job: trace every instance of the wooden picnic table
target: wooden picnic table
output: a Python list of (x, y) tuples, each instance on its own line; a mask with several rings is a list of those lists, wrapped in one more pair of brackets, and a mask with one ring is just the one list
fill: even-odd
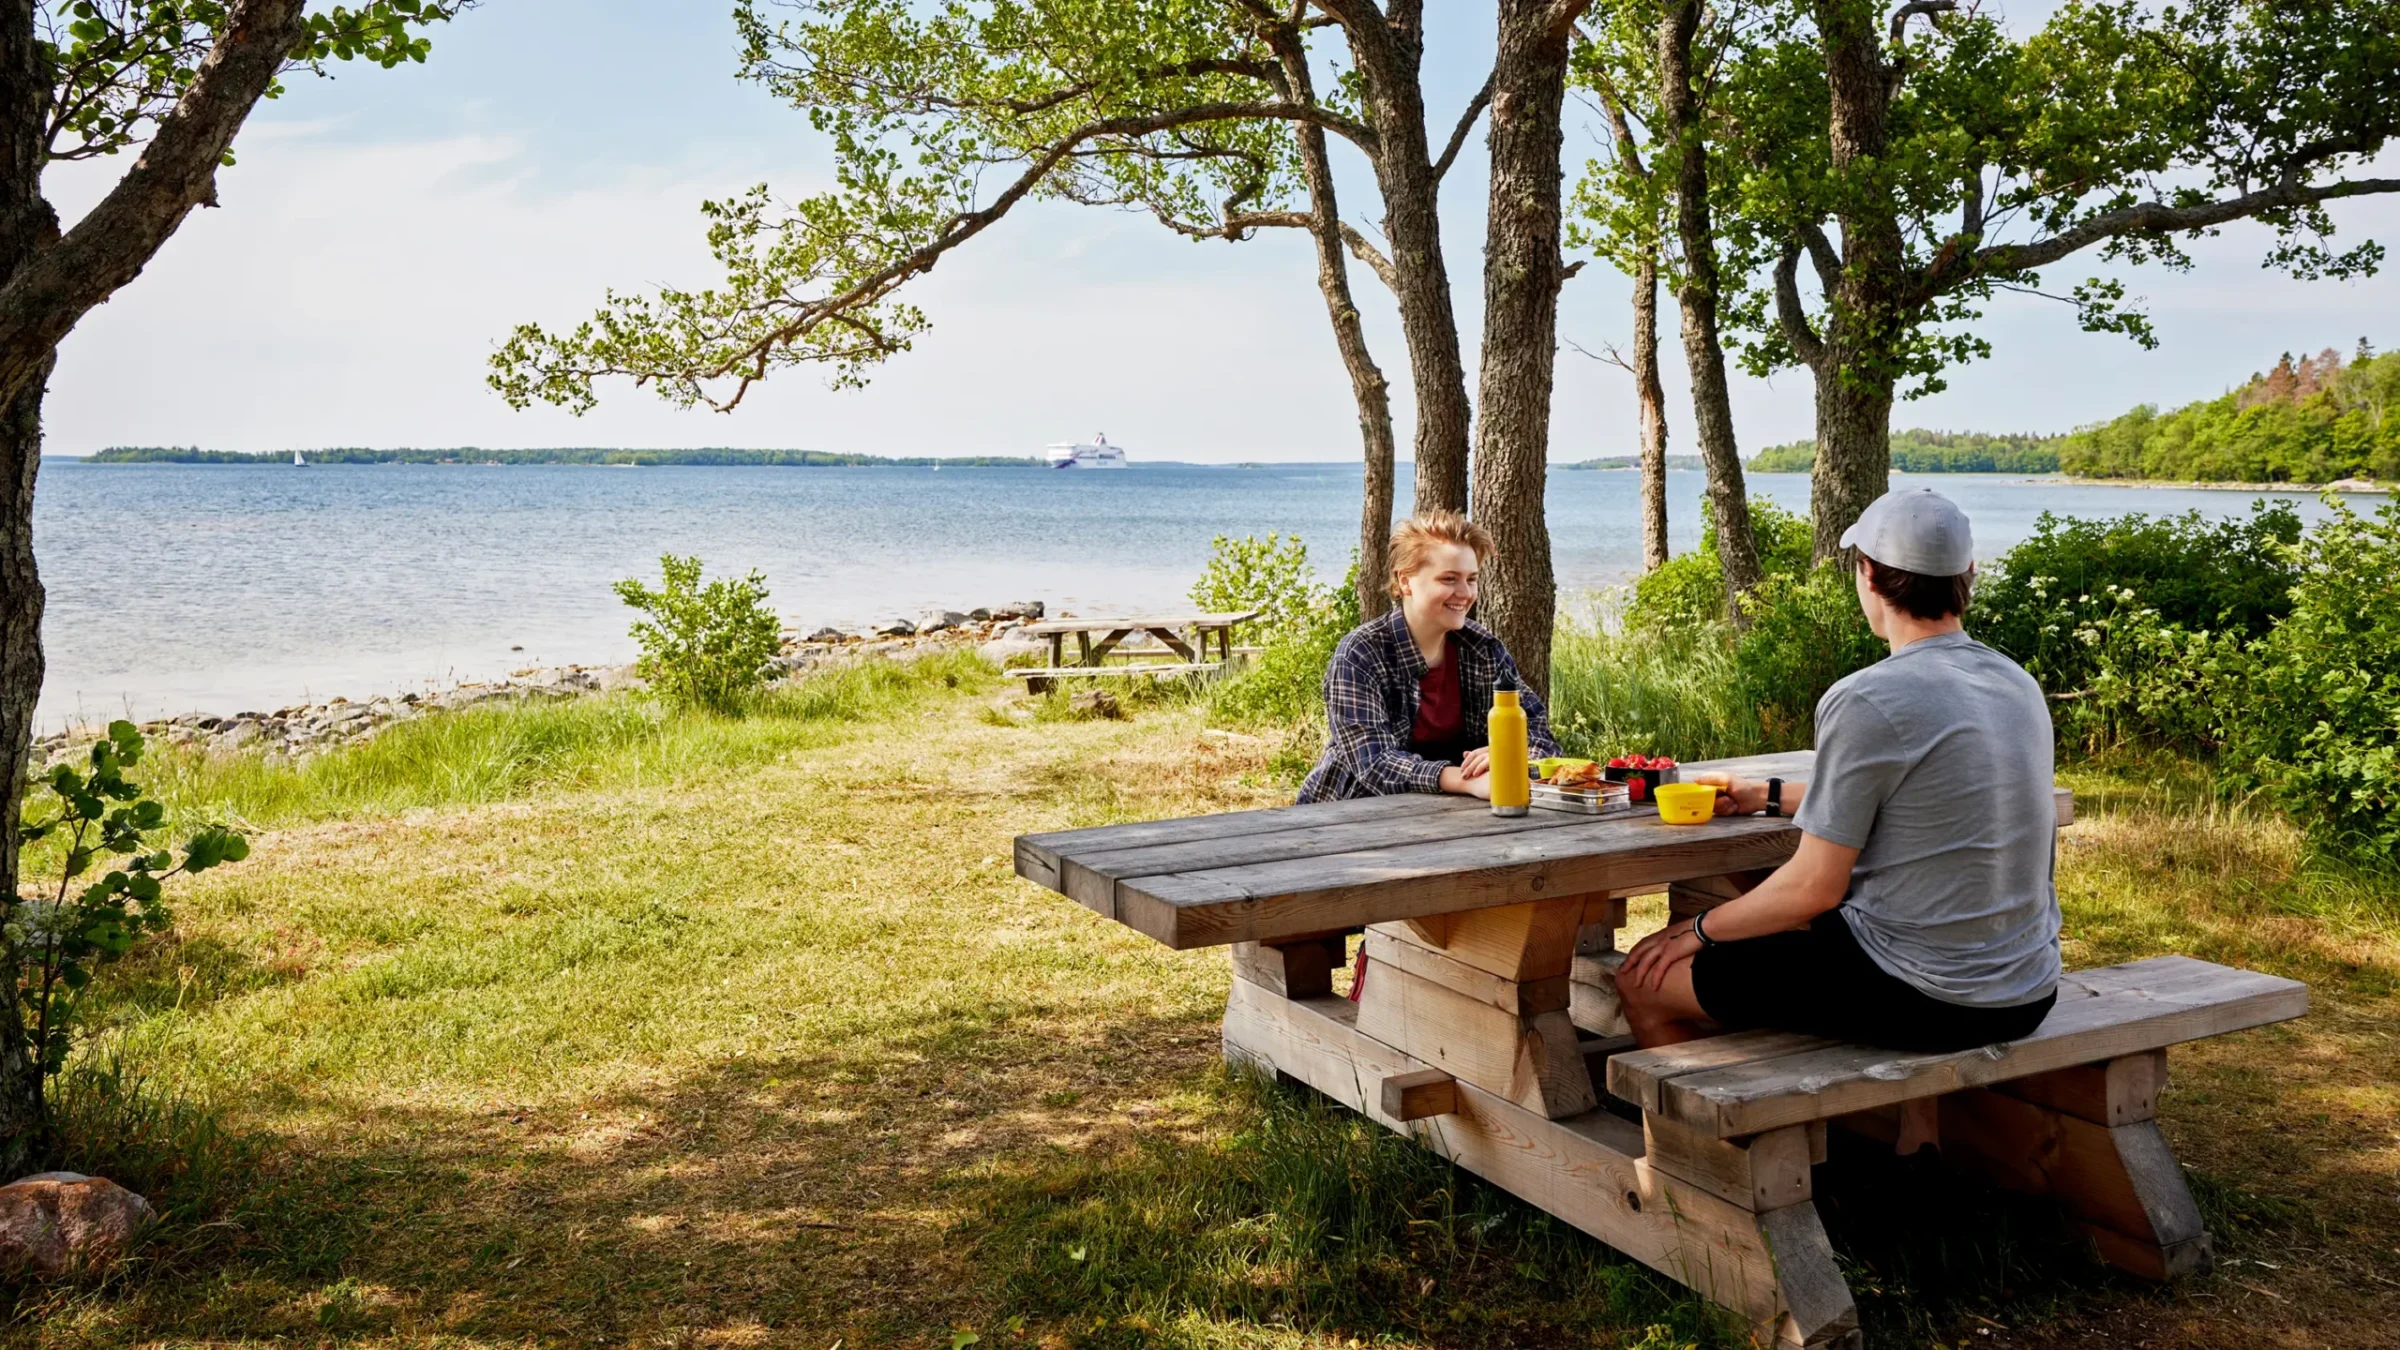
[[(1048, 639), (1049, 667), (1040, 670), (1020, 669), (1009, 673), (1029, 681), (1029, 689), (1038, 693), (1056, 679), (1105, 674), (1188, 674), (1220, 670), (1234, 659), (1233, 629), (1257, 616), (1257, 611), (1169, 613), (1126, 616), (1065, 617), (1032, 623), (1016, 631), (1023, 636)], [(1146, 632), (1178, 658), (1178, 662), (1107, 665), (1106, 660), (1127, 639)], [(1065, 642), (1071, 635), (1077, 642), (1076, 660), (1070, 665), (1066, 659)], [(1210, 638), (1215, 638), (1219, 653), (1213, 661), (1209, 655)]]
[[(2298, 983), (2175, 956), (2067, 975), (2044, 1027), (2020, 1041), (1953, 1054), (1903, 1053), (1787, 1032), (1742, 1032), (1644, 1052), (1632, 1046), (1613, 985), (1627, 896), (1666, 891), (1671, 915), (1694, 913), (1737, 895), (1794, 851), (1800, 833), (1789, 819), (1721, 818), (1696, 828), (1664, 825), (1651, 807), (1605, 818), (1542, 811), (1501, 819), (1473, 799), (1411, 794), (1020, 836), (1016, 872), (1176, 949), (1230, 945), (1234, 972), (1222, 1034), (1227, 1058), (1307, 1083), (1747, 1317), (1762, 1345), (1858, 1346), (1857, 1314), (1814, 1207), (1810, 1165), (1824, 1160), (1828, 1123), (1910, 1152), (1923, 1144), (2005, 1186), (2055, 1196), (2109, 1263), (2158, 1280), (2207, 1269), (2210, 1239), (2153, 1115), (2169, 1045), (2301, 1015), (2308, 1000)], [(1814, 755), (1802, 752), (1683, 766), (1806, 779)], [(1332, 994), (1331, 974), (1363, 933), (1363, 982), (1354, 1001)], [(2059, 824), (2073, 821), (2072, 796), (2059, 791)]]

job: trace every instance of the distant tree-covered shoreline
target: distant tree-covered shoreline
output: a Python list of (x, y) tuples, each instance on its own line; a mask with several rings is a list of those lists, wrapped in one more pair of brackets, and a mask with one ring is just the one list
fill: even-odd
[[(1895, 431), (1890, 438), (1892, 471), (1916, 473), (2050, 473), (2060, 471), (2060, 448), (2064, 437), (1918, 430)], [(1745, 463), (1747, 471), (1763, 473), (1805, 473), (1812, 472), (1816, 450), (1813, 440), (1766, 448)]]
[(2348, 363), (2333, 349), (2297, 361), (2287, 352), (2274, 368), (2226, 394), (2163, 413), (2148, 403), (2110, 421), (2081, 428), (2060, 442), (2061, 468), (2078, 476), (2200, 482), (2325, 483), (2351, 478), (2400, 479), (2400, 352), (2376, 356), (2363, 337)]
[[(769, 450), (722, 448), (671, 449), (573, 448), (513, 449), (452, 448), (446, 449), (375, 449), (335, 447), (302, 451), (312, 464), (444, 464), (829, 467), (1034, 467), (1045, 462), (1033, 456), (889, 457), (802, 450)], [(290, 463), (291, 452), (237, 452), (184, 447), (109, 447), (89, 457), (93, 463), (248, 464)]]

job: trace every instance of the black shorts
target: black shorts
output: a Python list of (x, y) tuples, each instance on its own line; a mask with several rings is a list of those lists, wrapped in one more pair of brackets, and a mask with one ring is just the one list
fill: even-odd
[(1728, 1030), (1763, 1028), (1784, 1029), (1910, 1051), (1948, 1052), (2022, 1038), (2038, 1028), (2057, 999), (2055, 991), (2034, 1002), (2010, 1007), (1971, 1007), (1937, 1000), (1881, 968), (1859, 945), (1837, 909), (1818, 916), (1807, 929), (1721, 942), (1698, 951), (1691, 962), (1694, 993), (1707, 1016)]

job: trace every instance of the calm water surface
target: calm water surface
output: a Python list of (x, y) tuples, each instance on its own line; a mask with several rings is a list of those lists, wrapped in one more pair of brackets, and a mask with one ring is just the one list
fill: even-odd
[[(1053, 472), (1036, 469), (475, 467), (471, 466), (139, 466), (45, 462), (36, 497), (36, 545), (49, 598), (43, 720), (269, 707), (306, 698), (374, 694), (538, 664), (629, 660), (628, 613), (608, 589), (616, 578), (654, 574), (660, 553), (700, 554), (712, 573), (762, 570), (776, 606), (795, 624), (854, 626), (935, 607), (965, 609), (1030, 598), (1078, 612), (1178, 604), (1219, 533), (1295, 532), (1311, 544), (1321, 570), (1339, 576), (1357, 527), (1362, 475), (1353, 465), (1295, 465), (1245, 469), (1142, 464), (1122, 472)], [(2099, 517), (2132, 511), (2242, 514), (2253, 498), (2239, 493), (2082, 487), (2001, 477), (1926, 476), (1970, 512), (1986, 559), (2025, 536), (2042, 510)], [(1622, 582), (1639, 568), (1638, 477), (1628, 472), (1560, 471), (1550, 477), (1549, 510), (1560, 585), (1572, 594)], [(1668, 486), (1675, 548), (1696, 543), (1701, 476), (1673, 473)], [(1794, 509), (1808, 501), (1805, 476), (1754, 475), (1750, 488)], [(2313, 497), (2298, 498), (2310, 519), (2325, 513)]]

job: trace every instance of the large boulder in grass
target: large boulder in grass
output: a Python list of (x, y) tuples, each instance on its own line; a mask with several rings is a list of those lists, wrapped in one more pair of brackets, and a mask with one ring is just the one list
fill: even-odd
[(146, 1199), (108, 1180), (69, 1172), (35, 1174), (0, 1188), (0, 1268), (49, 1276), (75, 1269), (91, 1269), (113, 1261), (156, 1216)]

